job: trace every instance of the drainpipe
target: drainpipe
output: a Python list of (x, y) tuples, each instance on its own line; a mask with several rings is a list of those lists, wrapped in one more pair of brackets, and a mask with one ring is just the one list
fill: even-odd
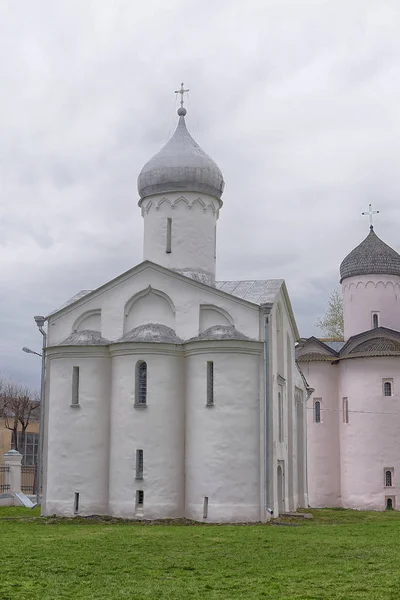
[(272, 304), (264, 304), (262, 306), (264, 317), (264, 333), (265, 337), (264, 344), (265, 374), (265, 507), (269, 514), (273, 515), (273, 511), (270, 507), (270, 425), (270, 421), (269, 417), (270, 409), (270, 375), (269, 362), (270, 358), (269, 347), (269, 321)]
[(39, 433), (39, 442), (37, 466), (37, 480), (36, 501), (39, 506), (40, 503), (40, 495), (42, 484), (43, 453), (44, 420), (45, 406), (45, 370), (47, 335), (44, 329), (45, 317), (41, 316), (35, 316), (34, 318), (37, 326), (43, 338), (42, 351), (41, 380), (41, 391)]

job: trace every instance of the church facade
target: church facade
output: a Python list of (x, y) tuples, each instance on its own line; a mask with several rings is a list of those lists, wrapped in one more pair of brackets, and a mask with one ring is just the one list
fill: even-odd
[(302, 341), (299, 346), (298, 361), (310, 385), (314, 390), (308, 406), (308, 485), (310, 505), (314, 507), (338, 507), (380, 510), (393, 508), (400, 509), (400, 450), (398, 442), (400, 434), (400, 413), (398, 408), (400, 389), (400, 336), (399, 325), (400, 303), (400, 255), (379, 238), (371, 225), (369, 235), (343, 261), (340, 267), (344, 314), (344, 341), (323, 342), (315, 338)]
[(144, 222), (144, 261), (96, 290), (80, 292), (63, 307), (48, 316), (48, 346), (46, 350), (46, 380), (43, 514), (106, 514), (128, 518), (186, 518), (219, 522), (264, 521), (274, 515), (307, 505), (306, 462), (306, 415), (307, 385), (295, 362), (295, 343), (299, 336), (284, 280), (242, 281), (216, 281), (216, 229), (224, 183), (221, 171), (190, 136), (185, 123), (186, 110), (181, 105), (177, 129), (165, 147), (143, 167), (138, 179), (139, 205)]

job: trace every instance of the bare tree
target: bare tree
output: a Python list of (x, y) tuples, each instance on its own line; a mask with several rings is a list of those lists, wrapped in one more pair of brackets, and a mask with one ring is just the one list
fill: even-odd
[(315, 326), (320, 329), (325, 337), (330, 338), (343, 338), (344, 332), (343, 303), (343, 299), (339, 290), (335, 289), (330, 295), (327, 310), (323, 318), (316, 321)]
[[(31, 422), (39, 418), (39, 411), (40, 403), (38, 394), (32, 391), (27, 387), (17, 383), (0, 379), (0, 418), (4, 419), (5, 427), (12, 432), (12, 448), (23, 451), (25, 440), (26, 429)], [(22, 437), (18, 441), (18, 434), (20, 430)]]

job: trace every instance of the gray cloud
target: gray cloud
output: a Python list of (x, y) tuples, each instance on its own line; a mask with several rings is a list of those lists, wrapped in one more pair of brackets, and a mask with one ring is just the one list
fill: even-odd
[(40, 361), (19, 351), (24, 344), (38, 349), (41, 341), (31, 317), (54, 309), (80, 289), (96, 287), (142, 260), (142, 223), (137, 203), (136, 178), (143, 164), (167, 141), (176, 124), (174, 91), (182, 80), (190, 87), (187, 124), (194, 137), (221, 167), (227, 184), (218, 227), (218, 276), (223, 279), (285, 277), (302, 335), (311, 335), (316, 318), (324, 312), (329, 291), (338, 283), (339, 262), (368, 232), (367, 223), (360, 214), (371, 201), (382, 212), (375, 222), (378, 235), (398, 249), (397, 227), (400, 217), (398, 167), (400, 144), (399, 94), (400, 44), (398, 33), (400, 6), (395, 0), (253, 0), (247, 1), (152, 0), (139, 4), (121, 0), (58, 1), (38, 0), (30, 3), (0, 3), (0, 37), (4, 59), (0, 65), (2, 92), (0, 99), (0, 312), (0, 372), (7, 372), (25, 383), (38, 384)]

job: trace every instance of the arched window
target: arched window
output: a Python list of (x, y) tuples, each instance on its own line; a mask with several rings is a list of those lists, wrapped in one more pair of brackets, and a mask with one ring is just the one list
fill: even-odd
[(391, 396), (392, 394), (392, 386), (390, 382), (385, 382), (384, 385), (384, 396)]
[(147, 363), (143, 361), (139, 361), (136, 363), (135, 376), (135, 406), (147, 406)]
[(378, 328), (379, 326), (378, 318), (378, 314), (376, 313), (374, 313), (373, 316), (373, 328)]
[(315, 423), (320, 423), (321, 421), (321, 404), (320, 400), (316, 400), (314, 403), (314, 419)]
[(279, 391), (278, 394), (278, 440), (279, 442), (283, 442), (284, 436), (284, 431), (283, 410), (283, 395), (282, 391)]
[(386, 503), (386, 510), (392, 510), (393, 508), (393, 502), (392, 498), (387, 498)]
[(392, 487), (392, 471), (390, 470), (386, 470), (385, 473), (385, 486), (388, 487)]

